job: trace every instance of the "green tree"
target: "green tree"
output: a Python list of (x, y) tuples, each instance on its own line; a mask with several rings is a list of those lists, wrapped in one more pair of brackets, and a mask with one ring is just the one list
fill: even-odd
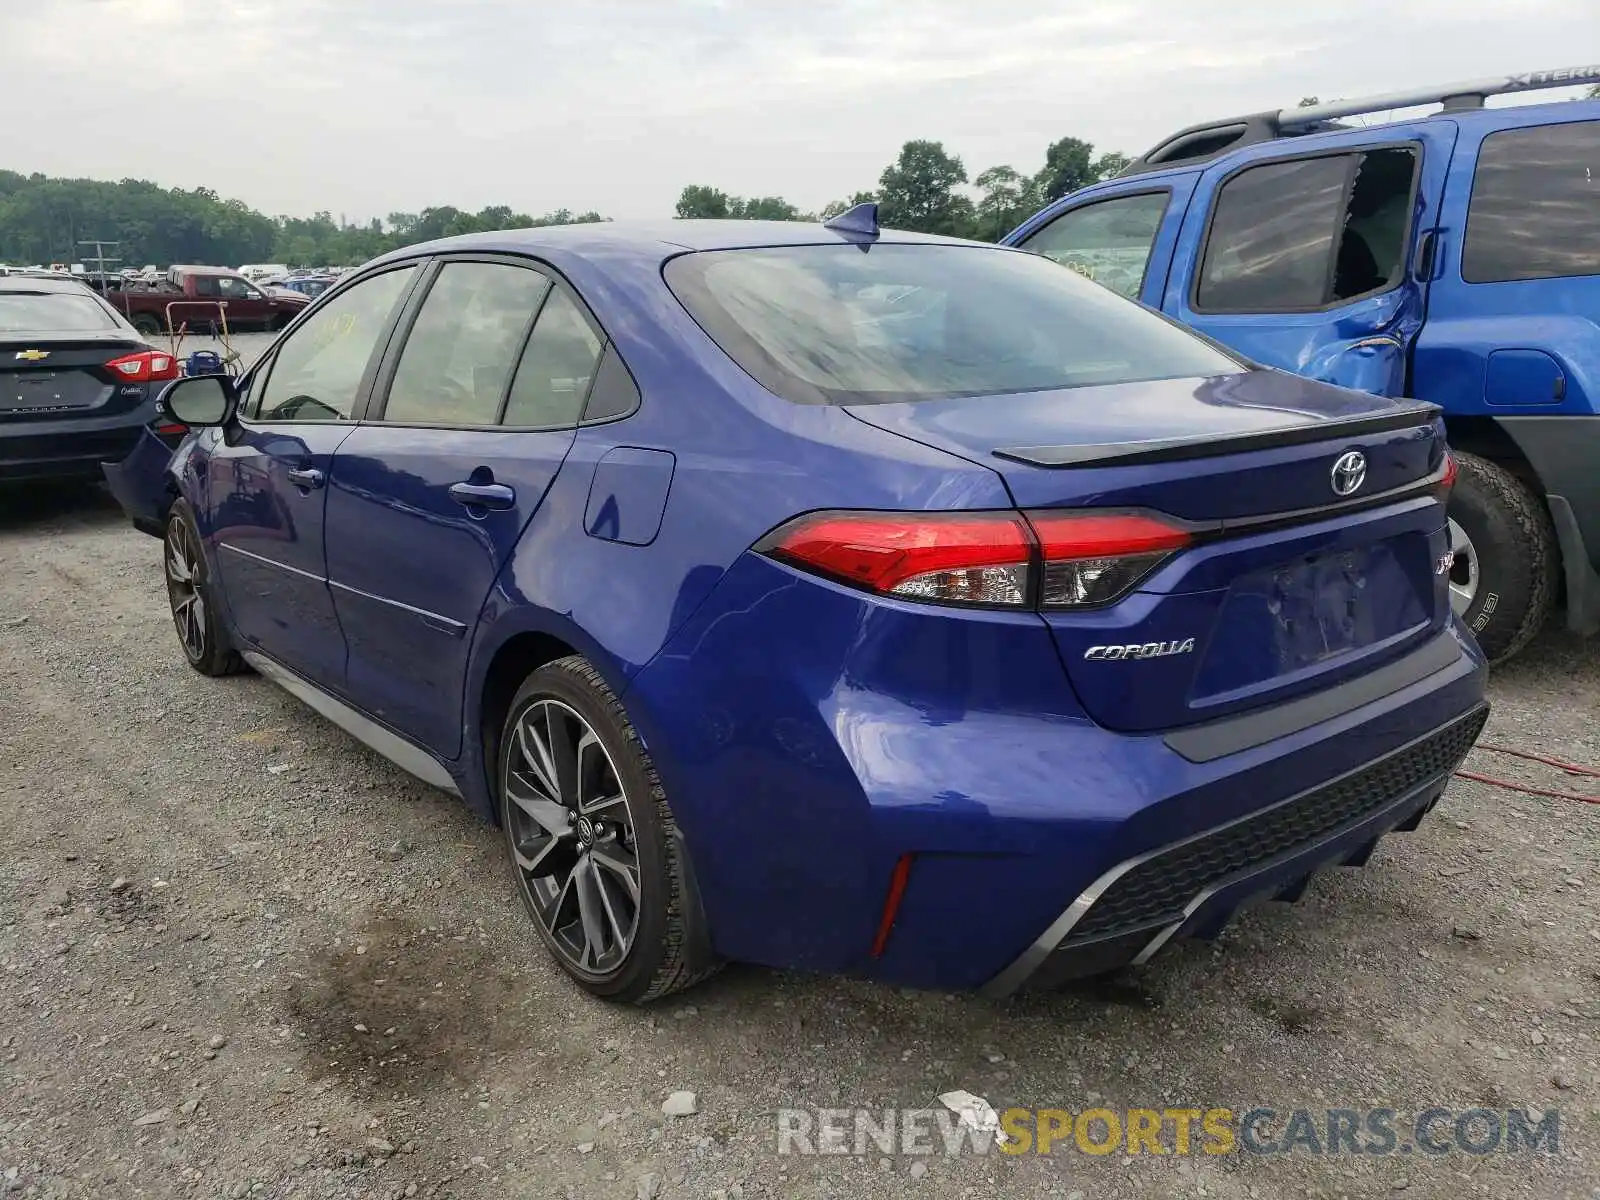
[(1600, 99), (1600, 83), (1589, 88), (1586, 94), (1586, 98), (1591, 99)]
[(1315, 96), (1308, 96), (1300, 99), (1297, 106), (1301, 108), (1306, 108), (1318, 106), (1321, 102), (1319, 98)]
[(1047, 149), (1044, 166), (1035, 178), (1035, 183), (1042, 201), (1048, 203), (1097, 181), (1092, 144), (1074, 137), (1064, 137), (1051, 144)]
[(736, 210), (731, 214), (741, 219), (752, 220), (794, 221), (807, 218), (796, 206), (780, 197), (754, 197), (736, 202)]
[(965, 236), (973, 232), (974, 212), (972, 201), (954, 190), (967, 182), (967, 174), (961, 159), (946, 152), (941, 142), (914, 140), (905, 143), (896, 161), (884, 170), (880, 178), (878, 198), (882, 223), (887, 226), (929, 233)]
[(1006, 164), (986, 169), (974, 179), (973, 184), (982, 193), (975, 206), (975, 226), (972, 236), (985, 241), (997, 241), (1033, 212), (1042, 207), (1034, 181)]
[(732, 205), (728, 194), (716, 188), (700, 185), (688, 185), (682, 191), (675, 207), (675, 216), (681, 219), (725, 219), (732, 215)]
[(1127, 155), (1113, 151), (1100, 155), (1093, 164), (1093, 170), (1097, 181), (1113, 178), (1121, 173), (1133, 162)]

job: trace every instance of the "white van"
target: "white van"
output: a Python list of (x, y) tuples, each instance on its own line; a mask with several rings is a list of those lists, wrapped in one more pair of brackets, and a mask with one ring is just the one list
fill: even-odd
[(244, 264), (237, 269), (239, 273), (252, 281), (269, 277), (286, 275), (290, 272), (286, 264)]

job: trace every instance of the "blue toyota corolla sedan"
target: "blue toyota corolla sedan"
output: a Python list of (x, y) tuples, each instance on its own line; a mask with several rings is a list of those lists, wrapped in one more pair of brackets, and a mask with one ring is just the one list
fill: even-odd
[(190, 377), (167, 390), (166, 409), (192, 430), (174, 457), (153, 440), (107, 474), (136, 524), (161, 536), (173, 617), (187, 661), (209, 676), (253, 668), (422, 779), (458, 794), (503, 831), (510, 872), (542, 942), (579, 985), (604, 998), (644, 1002), (688, 985), (728, 959), (1001, 994), (1147, 960), (1173, 937), (1210, 934), (1247, 900), (1295, 897), (1319, 867), (1362, 862), (1385, 832), (1416, 827), (1485, 723), (1483, 657), (1450, 613), (1445, 505), (1455, 472), (1435, 409), (1335, 388), (1253, 365), (1046, 259), (1020, 251), (878, 229), (870, 206), (825, 225), (746, 222), (602, 224), (473, 235), (399, 250), (340, 280), (242, 378)]

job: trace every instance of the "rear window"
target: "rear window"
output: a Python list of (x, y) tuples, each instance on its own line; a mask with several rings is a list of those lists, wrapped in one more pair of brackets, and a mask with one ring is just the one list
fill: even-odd
[(1485, 138), (1480, 149), (1469, 210), (1461, 274), (1468, 283), (1494, 282), (1600, 274), (1600, 121), (1586, 121), (1498, 132)]
[(840, 244), (699, 252), (668, 262), (664, 277), (679, 299), (724, 351), (772, 393), (802, 404), (854, 404), (1030, 392), (1050, 389), (1237, 373), (1241, 363), (1177, 326), (1046, 258), (1014, 251), (945, 245)]
[(0, 291), (0, 332), (94, 332), (116, 328), (116, 322), (108, 310), (93, 296), (56, 293)]

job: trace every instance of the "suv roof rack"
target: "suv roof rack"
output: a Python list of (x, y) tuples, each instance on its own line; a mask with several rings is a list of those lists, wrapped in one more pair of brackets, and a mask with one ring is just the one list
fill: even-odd
[(1343, 128), (1339, 119), (1437, 103), (1447, 112), (1482, 108), (1488, 96), (1600, 83), (1600, 65), (1523, 73), (1304, 107), (1269, 111), (1195, 125), (1171, 135), (1127, 167), (1121, 175), (1131, 175), (1179, 164), (1205, 161), (1236, 148), (1285, 137)]

